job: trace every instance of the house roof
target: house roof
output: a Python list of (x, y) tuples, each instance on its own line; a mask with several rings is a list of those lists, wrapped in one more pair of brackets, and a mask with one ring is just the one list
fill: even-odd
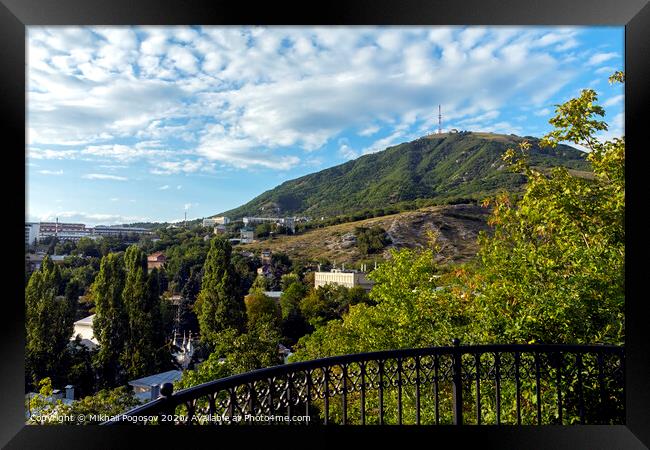
[(165, 255), (161, 252), (156, 252), (148, 256), (148, 260), (157, 260), (162, 257), (163, 258), (165, 258)]
[(74, 321), (74, 325), (91, 326), (92, 326), (95, 315), (95, 314), (88, 316), (79, 320), (75, 322)]
[(264, 291), (264, 295), (271, 298), (280, 298), (282, 293), (282, 291)]
[(182, 372), (179, 370), (172, 370), (160, 373), (127, 382), (130, 386), (147, 387), (151, 387), (157, 385), (161, 385), (168, 382), (172, 382), (176, 381), (181, 378)]

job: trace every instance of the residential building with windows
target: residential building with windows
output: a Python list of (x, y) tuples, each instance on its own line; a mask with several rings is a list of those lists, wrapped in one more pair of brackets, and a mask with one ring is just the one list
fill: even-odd
[(314, 284), (316, 288), (330, 284), (334, 284), (344, 286), (348, 288), (359, 286), (369, 291), (375, 283), (366, 277), (366, 273), (357, 271), (349, 270), (333, 269), (329, 272), (315, 272)]
[(202, 224), (203, 227), (213, 227), (217, 225), (226, 225), (230, 223), (230, 219), (228, 217), (222, 216), (218, 216), (220, 217), (216, 217), (203, 219)]
[(25, 224), (25, 245), (34, 245), (38, 240), (40, 225), (39, 223), (31, 222)]

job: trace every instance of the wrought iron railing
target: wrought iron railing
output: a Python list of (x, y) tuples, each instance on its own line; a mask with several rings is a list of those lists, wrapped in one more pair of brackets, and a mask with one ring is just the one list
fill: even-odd
[(457, 339), (453, 346), (396, 350), (339, 356), (266, 368), (217, 380), (173, 393), (171, 384), (163, 385), (159, 398), (104, 423), (213, 424), (253, 423), (386, 424), (501, 424), (526, 425), (559, 424), (624, 424), (625, 418), (624, 347), (597, 345), (559, 345), (545, 344), (460, 346)]

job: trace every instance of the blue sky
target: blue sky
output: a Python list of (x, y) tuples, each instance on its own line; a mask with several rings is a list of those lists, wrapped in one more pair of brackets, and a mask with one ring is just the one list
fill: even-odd
[(227, 27), (27, 27), (27, 219), (72, 221), (90, 224), (109, 224), (142, 221), (172, 221), (209, 216), (240, 205), (280, 183), (436, 131), (438, 103), (443, 105), (443, 128), (543, 136), (555, 106), (588, 87), (597, 90), (611, 128), (599, 136), (604, 139), (623, 135), (623, 90), (621, 85), (609, 85), (606, 78), (616, 70), (623, 70), (624, 28), (618, 27)]

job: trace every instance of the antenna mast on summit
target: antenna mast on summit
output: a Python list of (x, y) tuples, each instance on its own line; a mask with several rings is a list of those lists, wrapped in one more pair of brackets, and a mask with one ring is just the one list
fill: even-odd
[(439, 103), (439, 110), (438, 119), (439, 123), (438, 130), (438, 134), (442, 134), (442, 126), (441, 128), (442, 120), (441, 110), (441, 106)]

